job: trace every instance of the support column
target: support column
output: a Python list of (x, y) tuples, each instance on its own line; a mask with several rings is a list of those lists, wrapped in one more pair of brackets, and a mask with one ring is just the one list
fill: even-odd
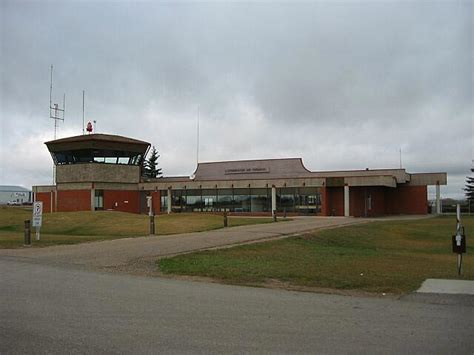
[(439, 182), (437, 182), (436, 187), (436, 214), (441, 214), (441, 209), (440, 192), (440, 186)]
[(271, 200), (272, 216), (275, 212), (276, 213), (277, 206), (276, 195), (276, 187), (274, 186), (272, 186), (271, 195)]
[(93, 186), (91, 189), (91, 211), (94, 211), (95, 209), (95, 189)]
[(172, 210), (171, 208), (172, 206), (172, 191), (171, 187), (168, 187), (167, 192), (167, 213), (170, 214)]
[(53, 211), (53, 190), (51, 190), (50, 195), (50, 213), (53, 213), (54, 209)]
[(321, 215), (324, 216), (328, 216), (329, 214), (328, 196), (328, 192), (326, 187), (327, 186), (323, 185), (320, 190), (321, 198)]
[(157, 215), (161, 213), (161, 195), (159, 191), (154, 191), (152, 194), (152, 203), (154, 214)]
[(349, 205), (350, 201), (349, 196), (349, 187), (350, 186), (346, 185), (344, 187), (344, 215), (345, 217), (349, 217), (350, 214), (349, 209)]

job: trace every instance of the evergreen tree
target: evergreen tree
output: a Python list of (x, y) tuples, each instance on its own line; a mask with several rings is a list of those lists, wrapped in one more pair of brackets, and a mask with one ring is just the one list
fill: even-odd
[[(474, 199), (474, 176), (469, 176), (467, 177), (466, 178), (466, 186), (464, 189), (466, 197), (470, 205)], [(474, 168), (471, 168), (471, 172), (474, 172)]]
[(151, 178), (157, 178), (161, 176), (162, 174), (162, 169), (158, 167), (158, 159), (160, 156), (157, 151), (155, 147), (156, 146), (153, 146), (150, 157), (146, 160), (145, 165), (145, 176)]
[(146, 176), (146, 160), (144, 156), (140, 155), (138, 162), (138, 164), (140, 167), (140, 173), (142, 177)]

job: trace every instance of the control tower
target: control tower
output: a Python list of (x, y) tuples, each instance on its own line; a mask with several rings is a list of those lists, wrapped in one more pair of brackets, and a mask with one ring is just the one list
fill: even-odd
[(56, 169), (56, 185), (48, 186), (34, 186), (35, 198), (44, 202), (44, 211), (80, 211), (109, 209), (130, 212), (140, 213), (141, 205), (138, 187), (141, 177), (142, 163), (150, 147), (150, 143), (130, 138), (115, 135), (99, 134), (89, 134), (54, 140), (45, 143), (53, 159)]

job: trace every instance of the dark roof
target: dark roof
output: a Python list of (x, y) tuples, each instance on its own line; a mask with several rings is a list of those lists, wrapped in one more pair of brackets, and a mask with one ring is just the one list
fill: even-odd
[(257, 179), (291, 178), (302, 177), (307, 177), (311, 176), (311, 172), (305, 168), (301, 158), (285, 158), (283, 159), (244, 160), (238, 161), (229, 161), (217, 162), (199, 163), (194, 175), (194, 180), (234, 180)]
[(91, 134), (89, 135), (82, 135), (64, 138), (46, 142), (45, 142), (50, 152), (56, 152), (68, 150), (91, 149), (105, 149), (141, 152), (145, 153), (150, 145), (148, 142), (138, 140), (122, 136), (105, 134)]
[(304, 166), (301, 158), (286, 158), (282, 159), (245, 160), (237, 161), (228, 161), (199, 163), (197, 168), (192, 177), (195, 181), (230, 180), (274, 179), (297, 178), (315, 178), (338, 177), (359, 177), (382, 176), (393, 176), (399, 182), (405, 182), (409, 180), (409, 176), (404, 169), (389, 169), (333, 171), (310, 171)]
[(103, 141), (110, 142), (125, 143), (146, 144), (150, 144), (147, 142), (127, 137), (117, 135), (103, 134), (88, 134), (86, 135), (81, 135), (63, 138), (51, 141), (45, 142), (45, 144), (56, 143), (78, 142), (91, 141)]

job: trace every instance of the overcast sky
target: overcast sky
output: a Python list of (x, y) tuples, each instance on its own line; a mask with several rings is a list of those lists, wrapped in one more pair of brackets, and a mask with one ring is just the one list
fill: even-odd
[(200, 140), (199, 161), (302, 157), (307, 168), (314, 171), (325, 170), (400, 167), (399, 151), (401, 147), (403, 167), (409, 172), (448, 172), (448, 186), (441, 188), (444, 197), (462, 197), (465, 177), (469, 174), (474, 154), (473, 104), (473, 1), (370, 1), (283, 3), (262, 2), (256, 3), (179, 3), (99, 1), (29, 2), (0, 0), (0, 140), (0, 184), (31, 186), (51, 183), (52, 160), (43, 142), (54, 139), (54, 122), (49, 117), (50, 64), (54, 65), (53, 102), (61, 103), (66, 92), (66, 120), (59, 123), (58, 138), (82, 134), (82, 90), (86, 91), (86, 121), (97, 121), (96, 132), (122, 135), (148, 141), (157, 147), (161, 156), (158, 162), (166, 175), (190, 175), (196, 167), (196, 122), (200, 115)]

